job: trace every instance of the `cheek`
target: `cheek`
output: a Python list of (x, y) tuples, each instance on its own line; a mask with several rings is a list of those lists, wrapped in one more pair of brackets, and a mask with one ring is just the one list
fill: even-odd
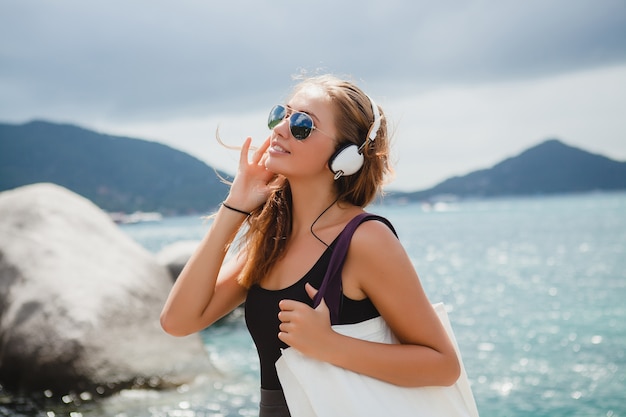
[(299, 157), (302, 156), (302, 158), (299, 158), (299, 164), (311, 171), (324, 169), (328, 170), (328, 162), (334, 151), (334, 147), (332, 147), (326, 144), (320, 144), (320, 146), (312, 147), (308, 149), (305, 155), (298, 155)]
[(302, 172), (305, 172), (313, 174), (321, 171), (328, 170), (328, 159), (323, 158), (323, 156), (318, 155), (313, 158), (309, 158), (301, 163), (298, 164), (299, 168)]
[(334, 151), (334, 143), (326, 143), (321, 141), (317, 141), (312, 143), (307, 143), (297, 144), (291, 147), (291, 154), (287, 155), (271, 155), (270, 153), (265, 161), (265, 167), (270, 171), (278, 174), (291, 175), (314, 175), (323, 172), (331, 173), (328, 167), (328, 162)]
[(319, 154), (315, 154), (313, 155), (308, 155), (304, 157), (300, 158), (294, 158), (292, 167), (296, 173), (303, 175), (312, 175), (324, 170), (328, 170), (328, 159), (324, 158), (324, 156)]

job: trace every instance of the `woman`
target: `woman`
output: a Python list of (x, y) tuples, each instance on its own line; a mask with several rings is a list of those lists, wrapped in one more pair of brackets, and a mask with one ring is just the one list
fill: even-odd
[[(380, 191), (385, 175), (390, 173), (387, 125), (381, 109), (354, 84), (329, 76), (318, 76), (303, 81), (296, 86), (287, 104), (273, 108), (268, 123), (272, 133), (249, 158), (251, 138), (247, 138), (242, 147), (238, 170), (227, 197), (215, 216), (210, 229), (174, 285), (161, 315), (162, 326), (170, 335), (185, 336), (209, 326), (245, 301), (247, 325), (258, 349), (261, 367), (261, 416), (289, 416), (274, 365), (282, 348), (290, 346), (311, 357), (400, 386), (452, 385), (458, 377), (460, 368), (453, 346), (426, 296), (411, 262), (393, 231), (381, 221), (368, 221), (361, 224), (353, 235), (342, 274), (341, 323), (356, 323), (381, 315), (401, 342), (396, 345), (377, 344), (347, 337), (333, 331), (325, 302), (314, 309), (311, 301), (319, 287), (332, 251), (332, 244), (349, 221), (361, 213)], [(229, 246), (246, 219), (248, 226), (239, 254), (224, 262)]]

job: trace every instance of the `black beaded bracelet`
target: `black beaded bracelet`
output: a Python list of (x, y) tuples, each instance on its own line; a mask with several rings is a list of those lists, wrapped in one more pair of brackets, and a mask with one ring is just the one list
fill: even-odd
[(224, 202), (222, 202), (221, 205), (228, 209), (239, 213), (248, 216), (252, 215), (251, 214), (250, 212), (247, 212), (233, 207), (229, 205)]

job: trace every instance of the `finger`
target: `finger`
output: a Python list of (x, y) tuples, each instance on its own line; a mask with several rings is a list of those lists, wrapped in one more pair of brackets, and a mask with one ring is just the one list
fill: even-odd
[(257, 149), (253, 155), (253, 157), (252, 161), (254, 164), (258, 164), (266, 153), (266, 152), (269, 147), (270, 142), (270, 138), (268, 137), (261, 146)]
[(292, 300), (288, 299), (284, 299), (279, 302), (279, 307), (281, 311), (281, 312), (285, 312), (294, 311), (296, 307), (299, 302)]
[(241, 148), (239, 164), (244, 165), (248, 163), (248, 154), (250, 147), (252, 139), (251, 137), (247, 137), (243, 144)]
[(281, 341), (289, 346), (291, 346), (291, 341), (288, 333), (282, 331), (278, 333), (278, 337)]
[(268, 149), (270, 146), (271, 141), (271, 137), (268, 136), (259, 149), (259, 150), (261, 154), (265, 154)]
[(291, 312), (285, 311), (280, 311), (278, 314), (278, 318), (281, 323), (286, 323), (290, 322), (290, 318), (289, 313)]
[(265, 164), (269, 156), (269, 154), (267, 151), (263, 153), (259, 162), (260, 167), (261, 166), (265, 166)]
[(320, 303), (314, 310), (324, 312), (330, 314), (329, 308), (328, 308), (324, 298), (323, 297)]
[(311, 284), (307, 282), (305, 285), (305, 289), (308, 295), (313, 300), (318, 292), (318, 290), (314, 288)]

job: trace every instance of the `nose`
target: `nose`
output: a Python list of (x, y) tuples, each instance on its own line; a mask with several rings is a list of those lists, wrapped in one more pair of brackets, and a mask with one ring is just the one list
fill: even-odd
[(289, 123), (290, 125), (289, 117), (290, 119), (290, 114), (286, 114), (280, 122), (275, 126), (273, 130), (282, 136), (286, 138), (290, 136)]

